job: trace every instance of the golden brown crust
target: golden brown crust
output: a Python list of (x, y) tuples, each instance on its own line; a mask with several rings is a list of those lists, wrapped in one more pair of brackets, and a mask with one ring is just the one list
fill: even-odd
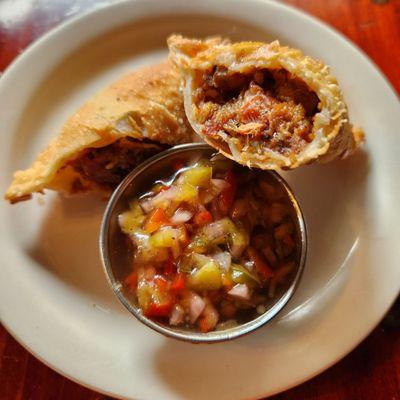
[[(316, 161), (326, 162), (336, 158), (342, 158), (352, 153), (363, 140), (363, 134), (358, 131), (357, 135), (348, 121), (348, 112), (336, 79), (331, 75), (328, 67), (320, 62), (304, 55), (301, 51), (280, 45), (277, 41), (268, 44), (259, 42), (243, 42), (231, 44), (224, 42), (209, 43), (174, 35), (169, 38), (170, 58), (182, 71), (184, 102), (187, 116), (193, 128), (205, 141), (228, 157), (244, 165), (266, 169), (286, 169), (293, 168)], [(205, 76), (216, 67), (222, 67), (232, 74), (253, 74), (259, 70), (285, 70), (302, 81), (317, 95), (319, 100), (318, 111), (313, 120), (312, 134), (313, 140), (299, 152), (284, 155), (269, 148), (262, 148), (257, 144), (250, 142), (248, 137), (240, 138), (231, 136), (225, 132), (219, 132), (212, 136), (204, 134), (201, 111), (195, 93), (203, 84)]]
[(99, 93), (80, 108), (63, 126), (59, 135), (50, 142), (46, 149), (41, 152), (29, 169), (15, 172), (13, 181), (4, 197), (11, 202), (27, 199), (33, 192), (41, 192), (44, 188), (49, 188), (67, 193), (73, 193), (73, 184), (79, 174), (70, 167), (66, 167), (66, 163), (77, 156), (81, 151), (90, 147), (101, 147), (106, 146), (121, 138), (129, 136), (141, 141), (145, 139), (165, 144), (172, 145), (191, 141), (193, 133), (186, 119), (181, 95), (179, 91), (179, 72), (168, 61), (142, 69), (124, 76)]

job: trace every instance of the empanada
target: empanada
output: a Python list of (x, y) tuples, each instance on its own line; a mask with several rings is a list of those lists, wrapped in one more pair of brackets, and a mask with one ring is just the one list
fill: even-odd
[(102, 190), (108, 192), (116, 186), (130, 170), (146, 158), (162, 150), (167, 146), (192, 141), (193, 132), (185, 116), (182, 97), (179, 91), (179, 74), (169, 61), (160, 64), (138, 70), (123, 77), (102, 91), (80, 108), (65, 124), (60, 133), (37, 158), (29, 169), (16, 172), (12, 183), (5, 195), (6, 200), (14, 202), (30, 198), (32, 193), (41, 192), (45, 189), (54, 189), (68, 194), (93, 190)]
[(362, 131), (353, 129), (349, 122), (347, 108), (336, 80), (331, 74), (327, 66), (305, 55), (301, 51), (280, 45), (277, 41), (270, 43), (250, 42), (230, 43), (217, 41), (211, 42), (190, 39), (174, 35), (169, 38), (170, 58), (181, 70), (183, 79), (183, 91), (186, 114), (194, 130), (209, 144), (228, 157), (244, 165), (266, 169), (290, 169), (315, 161), (325, 162), (338, 158), (343, 158), (352, 153), (363, 139)]

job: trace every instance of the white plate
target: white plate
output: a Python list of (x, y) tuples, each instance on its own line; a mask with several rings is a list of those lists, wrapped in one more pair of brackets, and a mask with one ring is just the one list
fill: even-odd
[(85, 385), (116, 396), (146, 399), (239, 399), (265, 396), (288, 388), (317, 374), (341, 358), (363, 339), (380, 320), (399, 292), (400, 272), (398, 257), (400, 187), (398, 178), (400, 137), (400, 107), (394, 92), (373, 65), (354, 47), (339, 35), (314, 19), (280, 4), (260, 0), (222, 1), (145, 0), (119, 3), (71, 21), (54, 30), (31, 47), (9, 68), (0, 81), (0, 130), (2, 136), (0, 150), (1, 189), (5, 190), (14, 169), (27, 166), (41, 147), (55, 134), (65, 118), (96, 90), (136, 66), (150, 63), (165, 55), (165, 38), (171, 31), (196, 36), (220, 34), (236, 39), (279, 39), (325, 61), (338, 77), (349, 105), (352, 120), (364, 128), (367, 136), (366, 150), (345, 161), (308, 167), (286, 174), (304, 210), (309, 230), (309, 255), (305, 273), (298, 291), (286, 309), (271, 323), (255, 333), (229, 343), (210, 345), (194, 345), (167, 339), (143, 326), (120, 305), (107, 285), (98, 256), (97, 237), (104, 203), (91, 197), (66, 200), (50, 192), (43, 206), (37, 199), (12, 206), (2, 202), (0, 208), (0, 310), (3, 323), (24, 346), (57, 371)]

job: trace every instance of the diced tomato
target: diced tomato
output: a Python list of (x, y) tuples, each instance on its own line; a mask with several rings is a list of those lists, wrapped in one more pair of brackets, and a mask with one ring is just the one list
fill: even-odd
[(138, 276), (136, 272), (133, 272), (125, 278), (125, 284), (131, 289), (135, 289), (137, 286)]
[(171, 286), (171, 290), (178, 292), (184, 289), (185, 287), (185, 278), (184, 274), (180, 273), (178, 273), (172, 282)]
[(144, 228), (148, 233), (152, 233), (156, 231), (161, 228), (161, 227), (169, 224), (169, 220), (166, 215), (163, 209), (159, 208), (158, 208), (154, 210), (150, 216), (146, 221)]
[(176, 267), (174, 261), (172, 257), (170, 257), (166, 262), (164, 266), (164, 273), (166, 276), (170, 276), (171, 275), (176, 271)]
[(160, 275), (156, 275), (154, 278), (154, 282), (158, 288), (162, 291), (167, 291), (168, 289), (168, 282), (164, 277)]
[(144, 315), (148, 317), (168, 317), (171, 311), (173, 306), (173, 302), (172, 301), (168, 301), (168, 302), (161, 304), (151, 303), (148, 308), (144, 311)]
[(213, 219), (212, 215), (209, 211), (205, 210), (204, 211), (200, 211), (196, 213), (194, 217), (194, 221), (196, 225), (201, 226), (209, 223), (213, 221)]
[(206, 333), (210, 331), (212, 329), (207, 319), (205, 318), (201, 318), (199, 321), (199, 327), (201, 331), (201, 332)]
[(256, 270), (264, 279), (268, 279), (272, 277), (275, 273), (273, 271), (263, 259), (263, 257), (259, 254), (257, 250), (252, 247), (249, 246), (247, 250), (250, 258), (254, 263)]
[(219, 208), (226, 216), (233, 205), (236, 193), (237, 187), (237, 182), (236, 177), (232, 169), (226, 173), (225, 180), (230, 186), (222, 190), (219, 196)]
[(173, 161), (172, 166), (175, 171), (177, 171), (183, 168), (185, 165), (183, 161), (179, 159), (177, 159)]

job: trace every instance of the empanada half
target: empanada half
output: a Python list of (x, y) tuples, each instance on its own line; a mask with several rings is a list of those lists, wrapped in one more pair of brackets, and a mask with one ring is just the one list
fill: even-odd
[(15, 173), (13, 181), (4, 197), (11, 202), (15, 202), (30, 198), (32, 193), (50, 189), (57, 190), (68, 194), (96, 190), (108, 192), (116, 186), (129, 171), (146, 158), (162, 150), (168, 146), (192, 141), (193, 132), (185, 116), (182, 97), (179, 91), (180, 78), (177, 69), (168, 61), (141, 69), (124, 76), (99, 93), (80, 108), (63, 126), (59, 135), (51, 141), (45, 150), (40, 153), (30, 168)]
[(328, 67), (322, 63), (304, 55), (301, 51), (280, 45), (277, 41), (271, 43), (251, 42), (229, 43), (216, 40), (212, 42), (184, 38), (173, 34), (168, 40), (170, 59), (181, 69), (183, 81), (183, 91), (186, 114), (194, 130), (209, 144), (228, 157), (244, 165), (266, 169), (290, 169), (316, 161), (326, 162), (338, 158), (343, 158), (352, 153), (363, 140), (362, 131), (353, 129), (348, 120), (348, 111), (336, 79), (331, 74)]

